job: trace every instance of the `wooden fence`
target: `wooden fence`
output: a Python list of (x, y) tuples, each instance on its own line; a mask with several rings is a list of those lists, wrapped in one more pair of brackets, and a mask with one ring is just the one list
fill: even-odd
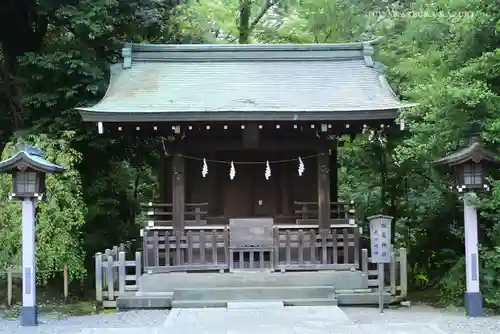
[[(391, 260), (388, 266), (386, 264), (384, 272), (385, 273), (386, 289), (391, 295), (402, 299), (407, 297), (408, 287), (408, 283), (407, 274), (408, 270), (407, 261), (407, 251), (405, 248), (401, 248), (391, 253)], [(377, 264), (372, 262), (371, 257), (368, 257), (368, 249), (362, 249), (361, 255), (362, 259), (361, 264), (361, 270), (368, 275), (368, 287), (373, 289), (379, 287)], [(387, 268), (389, 272), (387, 276)]]
[[(230, 270), (230, 254), (229, 225), (211, 225), (209, 226), (186, 226), (184, 232), (174, 230), (172, 226), (158, 226), (148, 227), (143, 230), (144, 268), (148, 273), (154, 273), (180, 271)], [(347, 224), (343, 225), (335, 224), (327, 231), (320, 231), (318, 225), (292, 225), (275, 225), (273, 235), (273, 259), (265, 259), (273, 264), (272, 269), (283, 270), (323, 270), (327, 269), (346, 270), (359, 268), (359, 229), (357, 225)], [(252, 262), (253, 254), (248, 254), (248, 263)]]
[[(333, 224), (355, 224), (355, 210), (353, 202), (330, 202), (329, 210), (330, 216), (330, 222)], [(299, 202), (295, 201), (294, 204), (295, 208), (294, 213), (295, 211), (296, 224), (317, 224), (319, 217), (319, 206), (318, 202)]]
[(280, 270), (340, 270), (355, 269), (359, 268), (359, 229), (356, 225), (346, 224), (336, 224), (331, 226), (329, 230), (325, 231), (321, 231), (317, 225), (281, 225), (275, 226), (275, 269)]
[[(15, 303), (14, 296), (14, 289), (17, 284), (14, 284), (16, 279), (22, 283), (22, 272), (21, 267), (12, 267), (14, 268), (9, 268), (0, 271), (0, 277), (6, 276), (6, 290), (7, 294), (6, 299), (6, 306), (11, 306)], [(42, 273), (62, 273), (63, 277), (63, 285), (62, 290), (64, 299), (67, 300), (69, 293), (69, 287), (68, 266), (65, 264), (61, 270), (53, 270), (49, 271), (41, 270), (37, 270), (37, 274)], [(46, 285), (46, 282), (41, 282), (45, 285)]]
[(102, 302), (104, 307), (116, 307), (116, 297), (129, 295), (139, 290), (138, 289), (139, 278), (142, 273), (142, 267), (141, 252), (135, 252), (133, 259), (127, 260), (127, 253), (123, 244), (119, 247), (116, 246), (112, 249), (108, 249), (104, 253), (96, 253), (95, 258), (96, 297), (97, 302)]
[[(202, 203), (185, 203), (183, 211), (183, 226), (195, 226), (218, 225), (228, 224), (229, 217), (212, 217), (208, 216), (208, 212), (209, 202)], [(318, 224), (319, 214), (318, 202), (299, 202), (295, 201), (294, 206), (293, 215), (287, 216), (278, 216), (274, 217), (276, 223), (305, 225), (312, 224)], [(171, 203), (151, 203), (142, 203), (141, 207), (145, 212), (148, 217), (148, 227), (159, 226), (174, 226), (174, 205)], [(330, 224), (355, 224), (355, 210), (353, 202), (330, 202)]]
[[(120, 251), (120, 247), (114, 250), (107, 250), (106, 254), (97, 253), (95, 257), (96, 271), (96, 297), (97, 301), (102, 302), (103, 306), (110, 308), (116, 307), (116, 297), (122, 296), (133, 295), (138, 289), (138, 281), (141, 274), (141, 253), (136, 251), (134, 260), (126, 260), (126, 251)], [(385, 276), (387, 282), (386, 289), (394, 298), (404, 299), (407, 295), (407, 253), (405, 248), (401, 248), (391, 253), (391, 263), (387, 266), (388, 272)], [(373, 289), (377, 289), (379, 285), (378, 276), (378, 272), (376, 269), (376, 264), (371, 262), (367, 249), (361, 249), (361, 256), (360, 267), (354, 269), (360, 269), (368, 275), (368, 288)], [(134, 273), (129, 273), (131, 267)]]

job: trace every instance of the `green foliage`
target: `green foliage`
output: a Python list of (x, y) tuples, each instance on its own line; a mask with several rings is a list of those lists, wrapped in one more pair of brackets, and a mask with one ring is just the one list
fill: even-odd
[(443, 279), (439, 284), (441, 293), (442, 300), (446, 303), (450, 304), (454, 304), (463, 299), (465, 291), (466, 279), (465, 274), (465, 257), (460, 257), (456, 263), (446, 274)]
[[(429, 162), (456, 149), (472, 135), (480, 135), (488, 143), (500, 143), (499, 84), (500, 42), (499, 33), (500, 11), (487, 0), (461, 1), (438, 1), (418, 0), (395, 4), (388, 2), (350, 2), (349, 6), (337, 1), (308, 0), (300, 2), (283, 14), (279, 24), (260, 31), (259, 39), (266, 41), (293, 42), (336, 42), (365, 40), (380, 36), (386, 37), (377, 57), (387, 65), (391, 85), (402, 98), (419, 104), (401, 112), (407, 128), (404, 134), (388, 133), (388, 142), (381, 146), (367, 135), (360, 136), (344, 145), (340, 155), (340, 194), (343, 199), (354, 199), (357, 204), (357, 214), (362, 218), (377, 212), (384, 212), (395, 217), (395, 244), (409, 248), (410, 281), (416, 288), (441, 287), (445, 301), (460, 303), (463, 299), (464, 275), (463, 259), (463, 230), (462, 205), (448, 188), (450, 180), (448, 175), (431, 170)], [(498, 307), (497, 280), (493, 279), (498, 261), (496, 248), (499, 244), (498, 226), (500, 205), (499, 184), (495, 183), (491, 200), (483, 199), (481, 206), (482, 218), (480, 223), (482, 279), (489, 307)]]
[[(119, 59), (120, 41), (178, 43), (303, 43), (348, 42), (368, 40), (381, 36), (385, 39), (376, 58), (385, 63), (392, 86), (400, 97), (419, 105), (402, 111), (407, 130), (403, 132), (388, 130), (371, 135), (366, 133), (346, 142), (340, 153), (339, 192), (341, 199), (355, 199), (360, 220), (379, 211), (394, 216), (394, 244), (409, 248), (410, 283), (417, 288), (440, 287), (447, 302), (462, 302), (464, 289), (462, 205), (448, 187), (450, 180), (448, 175), (430, 169), (429, 162), (459, 147), (470, 135), (479, 135), (490, 145), (500, 144), (500, 23), (500, 7), (488, 0), (414, 0), (404, 1), (278, 0), (260, 1), (238, 0), (134, 0), (65, 1), (48, 0), (29, 7), (38, 26), (32, 31), (16, 29), (27, 37), (20, 38), (10, 29), (0, 29), (0, 148), (4, 147), (16, 131), (47, 134), (28, 137), (50, 152), (49, 157), (71, 168), (67, 175), (48, 178), (52, 196), (48, 203), (42, 203), (39, 224), (42, 253), (39, 265), (55, 268), (65, 261), (74, 261), (69, 270), (80, 269), (84, 254), (89, 260), (93, 253), (121, 242), (137, 238), (141, 219), (136, 219), (140, 199), (148, 201), (158, 197), (160, 144), (153, 138), (128, 134), (118, 137), (97, 136), (93, 125), (82, 124), (79, 115), (70, 109), (76, 105), (89, 104), (101, 97), (107, 85), (108, 63)], [(480, 199), (481, 279), (488, 306), (496, 308), (500, 305), (498, 276), (500, 235), (500, 183), (494, 181), (492, 195)], [(0, 223), (4, 232), (0, 237), (0, 265), (19, 261), (19, 204), (6, 202), (0, 208)], [(10, 181), (2, 178), (0, 189), (5, 195)], [(68, 129), (76, 130), (71, 137), (59, 135)], [(26, 21), (18, 21), (15, 26), (27, 28)], [(21, 53), (11, 47), (18, 44), (23, 49)], [(72, 193), (71, 197), (62, 197), (61, 193)], [(500, 179), (496, 171), (491, 177)], [(84, 271), (71, 273), (76, 277)], [(376, 140), (387, 136), (387, 141)]]
[[(481, 271), (481, 289), (484, 296), (486, 305), (497, 310), (500, 310), (500, 278), (498, 274), (500, 271), (500, 247), (498, 244), (490, 248), (484, 249), (481, 253), (482, 266)], [(494, 238), (499, 239), (500, 235), (496, 230)]]
[[(107, 84), (109, 63), (119, 59), (123, 41), (144, 42), (181, 42), (185, 37), (180, 35), (171, 17), (172, 9), (181, 1), (129, 0), (69, 1), (50, 0), (37, 3), (32, 0), (32, 20), (39, 19), (45, 22), (40, 41), (36, 46), (24, 46), (24, 52), (14, 55), (4, 40), (14, 40), (16, 45), (29, 40), (16, 37), (17, 30), (10, 27), (1, 30), (0, 42), (0, 150), (18, 134), (45, 134), (53, 140), (70, 129), (75, 130), (71, 137), (64, 137), (66, 147), (55, 147), (68, 152), (79, 152), (78, 161), (72, 161), (71, 173), (79, 173), (74, 179), (79, 188), (77, 200), (85, 202), (83, 207), (72, 202), (77, 211), (69, 211), (69, 203), (58, 209), (47, 204), (62, 205), (64, 197), (59, 196), (57, 201), (41, 205), (40, 211), (45, 212), (47, 222), (54, 217), (57, 224), (49, 225), (38, 237), (45, 240), (39, 247), (43, 247), (38, 264), (45, 269), (62, 268), (61, 261), (74, 261), (69, 263), (72, 277), (81, 277), (85, 268), (94, 269), (91, 260), (94, 253), (122, 242), (139, 237), (135, 216), (140, 198), (151, 200), (159, 193), (155, 188), (158, 183), (152, 170), (158, 165), (157, 144), (148, 138), (125, 135), (121, 138), (96, 135), (95, 125), (83, 124), (79, 115), (72, 109), (76, 106), (92, 104), (104, 94)], [(18, 247), (14, 240), (20, 241), (18, 225), (20, 208), (8, 202), (4, 211), (2, 202), (2, 223), (9, 226), (5, 234), (13, 237), (13, 242), (0, 250), (0, 269), (3, 263), (17, 262)], [(73, 239), (76, 243), (70, 253), (67, 246)], [(58, 241), (49, 249), (47, 245), (53, 245), (52, 239)], [(27, 22), (16, 22), (22, 27)], [(48, 157), (55, 157), (58, 153), (54, 152)], [(66, 176), (57, 176), (62, 181)], [(73, 187), (72, 183), (63, 186)]]
[[(36, 234), (37, 269), (42, 271), (39, 276), (45, 278), (53, 276), (57, 271), (61, 271), (65, 263), (68, 267), (71, 279), (80, 278), (85, 274), (85, 269), (83, 264), (84, 252), (81, 246), (81, 238), (80, 231), (84, 223), (84, 218), (86, 207), (82, 197), (82, 189), (80, 174), (76, 168), (81, 159), (81, 155), (70, 147), (71, 139), (75, 134), (71, 132), (60, 133), (59, 138), (43, 134), (31, 135), (24, 139), (20, 138), (8, 143), (2, 154), (3, 160), (17, 153), (21, 143), (38, 146), (43, 150), (48, 160), (67, 168), (62, 175), (48, 175), (46, 180), (47, 192), (47, 199), (37, 203)], [(0, 236), (0, 268), (21, 265), (21, 206), (19, 202), (4, 200), (4, 204), (0, 208), (0, 227), (3, 232)], [(0, 179), (0, 192), (5, 195), (11, 192), (11, 178), (3, 174)]]
[[(500, 267), (500, 246), (492, 246), (494, 247), (481, 249), (481, 266), (480, 271), (481, 275), (480, 280), (481, 288), (486, 306), (497, 311), (500, 310), (500, 278), (498, 274)], [(465, 259), (462, 255), (452, 268), (447, 272), (442, 281), (438, 285), (440, 289), (443, 301), (452, 304), (461, 303), (466, 290), (465, 267)]]

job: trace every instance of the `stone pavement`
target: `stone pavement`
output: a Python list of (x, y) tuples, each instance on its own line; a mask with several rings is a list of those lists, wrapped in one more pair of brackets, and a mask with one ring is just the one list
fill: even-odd
[(174, 309), (169, 315), (164, 325), (165, 333), (174, 334), (292, 334), (407, 334), (445, 334), (437, 325), (421, 323), (387, 324), (354, 324), (343, 311), (336, 306), (316, 306), (314, 307), (295, 307), (254, 309), (241, 307), (224, 309), (219, 308), (209, 309)]

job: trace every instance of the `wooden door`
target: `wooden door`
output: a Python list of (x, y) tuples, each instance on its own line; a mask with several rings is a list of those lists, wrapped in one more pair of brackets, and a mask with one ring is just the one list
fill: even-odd
[(271, 176), (268, 181), (265, 177), (265, 172), (266, 166), (263, 164), (253, 165), (253, 192), (253, 212), (255, 217), (274, 217), (278, 211), (278, 203), (277, 199), (278, 189), (278, 178), (279, 174), (276, 165), (271, 165)]
[(252, 217), (252, 212), (253, 210), (251, 196), (252, 192), (251, 175), (251, 165), (242, 165), (236, 165), (236, 177), (232, 180), (229, 179), (229, 168), (227, 174), (227, 178), (223, 190), (224, 216), (227, 218), (247, 218)]

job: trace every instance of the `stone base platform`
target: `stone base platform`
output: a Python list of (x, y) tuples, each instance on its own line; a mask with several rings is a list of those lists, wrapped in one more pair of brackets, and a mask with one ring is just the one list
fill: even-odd
[[(345, 305), (363, 305), (378, 304), (378, 293), (368, 287), (368, 277), (360, 271), (337, 271), (274, 272), (254, 272), (246, 271), (227, 273), (172, 273), (145, 275), (141, 276), (139, 282), (139, 292), (132, 295), (124, 296), (117, 299), (118, 309), (147, 308), (226, 308), (228, 302), (262, 301), (264, 300), (281, 302), (286, 306), (322, 306)], [(395, 299), (389, 293), (385, 293), (384, 297), (386, 304), (391, 302)]]

